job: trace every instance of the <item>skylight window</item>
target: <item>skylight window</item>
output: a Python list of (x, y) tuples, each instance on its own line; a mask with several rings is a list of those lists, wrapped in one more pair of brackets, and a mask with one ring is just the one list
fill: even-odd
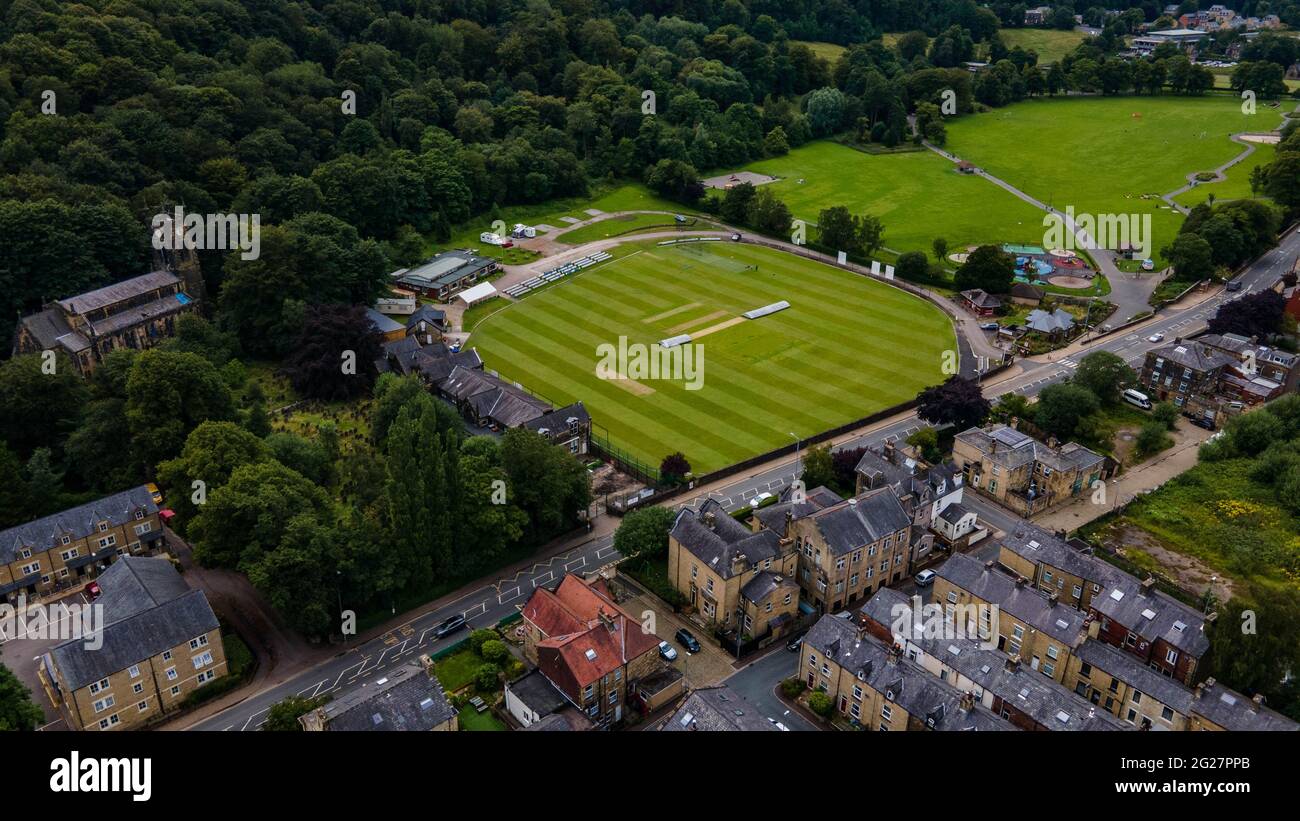
[(1149, 620), (1154, 619), (1156, 615), (1155, 611), (1148, 608), (1143, 610), (1141, 615), (1145, 618)]

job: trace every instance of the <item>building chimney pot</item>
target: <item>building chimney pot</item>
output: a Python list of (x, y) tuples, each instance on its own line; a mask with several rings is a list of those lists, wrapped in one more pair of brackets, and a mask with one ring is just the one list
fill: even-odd
[(1005, 669), (1010, 672), (1014, 672), (1018, 671), (1020, 660), (1019, 654), (1013, 654), (1007, 658), (1005, 665)]
[(1149, 594), (1154, 589), (1156, 581), (1154, 576), (1149, 576), (1141, 582), (1144, 594)]
[(1253, 711), (1258, 712), (1265, 702), (1265, 696), (1262, 694), (1256, 694), (1252, 699), (1253, 707)]

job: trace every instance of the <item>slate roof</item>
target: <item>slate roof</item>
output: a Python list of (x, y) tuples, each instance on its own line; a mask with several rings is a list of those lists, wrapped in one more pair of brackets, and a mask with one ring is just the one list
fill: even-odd
[(1252, 339), (1236, 334), (1205, 334), (1197, 338), (1197, 342), (1235, 355), (1239, 360), (1248, 352), (1253, 352), (1257, 363), (1267, 362), (1286, 367), (1292, 367), (1298, 359), (1298, 355), (1252, 341)]
[(741, 595), (750, 602), (760, 602), (774, 591), (784, 587), (795, 589), (797, 585), (792, 578), (768, 571), (762, 571), (754, 576), (741, 590)]
[(1033, 310), (1025, 318), (1024, 325), (1032, 330), (1047, 333), (1052, 333), (1060, 331), (1067, 331), (1075, 325), (1075, 318), (1060, 307), (1051, 312), (1040, 309)]
[(49, 350), (61, 347), (73, 354), (90, 348), (90, 342), (81, 334), (73, 330), (66, 320), (63, 311), (54, 307), (49, 307), (37, 313), (24, 317), (20, 320), (43, 349)]
[(1226, 365), (1236, 365), (1239, 359), (1200, 343), (1189, 340), (1180, 340), (1152, 350), (1147, 353), (1148, 358), (1161, 358), (1168, 362), (1199, 372), (1212, 372)]
[(1035, 588), (1020, 584), (1003, 574), (987, 568), (981, 562), (966, 554), (955, 553), (936, 571), (938, 576), (982, 601), (996, 605), (1004, 612), (1071, 647), (1079, 643), (1086, 616), (1078, 610), (1059, 602), (1052, 604), (1044, 593)]
[(1228, 730), (1249, 731), (1298, 731), (1300, 727), (1296, 722), (1261, 705), (1256, 705), (1252, 699), (1220, 685), (1212, 677), (1197, 687), (1193, 695), (1191, 711)]
[(1148, 589), (1136, 579), (1125, 574), (1104, 586), (1101, 593), (1093, 596), (1090, 605), (1091, 609), (1135, 633), (1149, 643), (1161, 638), (1181, 651), (1200, 658), (1209, 648), (1209, 641), (1204, 631), (1205, 616), (1201, 612), (1153, 588)]
[(166, 270), (158, 270), (78, 295), (56, 301), (58, 305), (71, 314), (83, 314), (143, 295), (180, 282), (176, 274)]
[(1106, 584), (1132, 577), (1110, 564), (1075, 548), (1049, 531), (1027, 522), (1018, 522), (1013, 531), (1008, 532), (1000, 543), (1010, 551), (1036, 564), (1046, 564), (1093, 583)]
[(722, 578), (727, 579), (769, 558), (776, 558), (780, 553), (780, 537), (773, 531), (765, 528), (755, 533), (733, 518), (715, 501), (709, 498), (696, 511), (686, 507), (679, 511), (669, 535), (684, 548)]
[(25, 547), (35, 550), (42, 550), (61, 546), (61, 536), (66, 535), (73, 541), (89, 536), (98, 531), (98, 522), (107, 521), (110, 528), (135, 521), (135, 511), (142, 510), (145, 517), (158, 512), (158, 508), (147, 488), (142, 485), (45, 517), (0, 531), (0, 565), (16, 561), (18, 549)]
[(403, 330), (405, 326), (393, 319), (372, 307), (367, 307), (365, 310), (366, 316), (375, 327), (377, 332), (381, 334), (386, 334)]
[(482, 371), (457, 365), (438, 385), (439, 389), (458, 401), (468, 403), (478, 417), (490, 420), (506, 428), (516, 427), (553, 410), (549, 404), (529, 394), (522, 389)]
[(902, 506), (892, 486), (869, 491), (844, 503), (813, 513), (811, 519), (833, 555), (839, 556), (880, 540), (887, 535), (909, 528), (912, 520)]
[(757, 709), (738, 693), (725, 685), (694, 690), (679, 708), (661, 727), (661, 731), (780, 731), (774, 725), (759, 713)]
[[(1011, 731), (1018, 728), (997, 718), (978, 705), (971, 709), (961, 709), (962, 692), (892, 651), (883, 643), (868, 634), (860, 634), (852, 621), (828, 615), (822, 617), (806, 635), (803, 648), (806, 654), (810, 649), (847, 671), (903, 709), (911, 716), (928, 724), (935, 730), (990, 730)], [(867, 720), (874, 726), (876, 719), (872, 717)]]
[(407, 320), (405, 326), (407, 330), (413, 330), (418, 329), (420, 321), (424, 321), (429, 324), (440, 329), (445, 326), (445, 312), (424, 304), (419, 307)]
[(1057, 448), (1053, 448), (1020, 431), (1003, 424), (994, 424), (985, 428), (973, 427), (956, 435), (957, 439), (974, 447), (992, 462), (1012, 470), (1034, 462), (1041, 463), (1056, 471), (1077, 469), (1084, 471), (1103, 462), (1104, 457), (1076, 443), (1070, 442)]
[(1185, 716), (1189, 715), (1193, 699), (1193, 692), (1179, 682), (1151, 668), (1131, 654), (1100, 641), (1090, 639), (1075, 649), (1075, 653), (1081, 661), (1131, 686)]
[(436, 676), (426, 672), (416, 660), (387, 671), (379, 681), (349, 691), (319, 708), (325, 715), (324, 728), (329, 731), (429, 731), (449, 721), (457, 712), (448, 701), (442, 686)]
[(980, 289), (972, 289), (961, 292), (961, 296), (977, 307), (984, 308), (999, 308), (1003, 304), (1001, 299)]
[(523, 423), (523, 427), (540, 433), (543, 430), (552, 433), (568, 431), (571, 419), (577, 422), (580, 426), (590, 422), (591, 418), (582, 402), (577, 402), (549, 412)]
[(758, 509), (753, 514), (763, 526), (783, 536), (785, 532), (786, 512), (790, 513), (793, 520), (801, 519), (815, 512), (843, 501), (842, 497), (823, 486), (806, 491), (803, 502), (792, 502), (793, 485), (786, 487), (779, 495), (778, 503)]
[(939, 518), (954, 525), (958, 524), (965, 516), (973, 514), (970, 510), (960, 503), (951, 503), (944, 508), (939, 514)]
[(95, 650), (87, 649), (85, 637), (70, 639), (52, 648), (49, 654), (70, 688), (74, 691), (216, 629), (218, 621), (201, 590), (187, 588), (167, 559), (122, 556), (97, 578), (104, 593), (98, 603), (104, 603), (104, 625), (102, 629), (102, 646)]

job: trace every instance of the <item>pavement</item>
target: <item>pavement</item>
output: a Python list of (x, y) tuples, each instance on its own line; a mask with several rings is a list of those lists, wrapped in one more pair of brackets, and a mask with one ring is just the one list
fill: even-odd
[[(339, 695), (368, 685), (394, 666), (398, 666), (423, 653), (433, 653), (464, 639), (474, 629), (492, 626), (517, 611), (535, 587), (554, 589), (568, 572), (590, 573), (620, 558), (612, 543), (612, 533), (593, 537), (557, 555), (533, 562), (517, 572), (505, 574), (494, 582), (456, 595), (450, 602), (433, 604), (427, 611), (392, 627), (377, 637), (353, 646), (339, 649), (334, 657), (271, 687), (265, 688), (210, 716), (189, 715), (168, 729), (246, 731), (260, 729), (271, 706), (290, 696), (316, 697), (327, 694)], [(466, 629), (440, 639), (433, 635), (434, 627), (457, 613), (467, 618)]]

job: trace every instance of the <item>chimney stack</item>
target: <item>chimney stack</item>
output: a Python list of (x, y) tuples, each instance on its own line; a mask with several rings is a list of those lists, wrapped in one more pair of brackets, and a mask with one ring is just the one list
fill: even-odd
[(1265, 696), (1262, 694), (1256, 694), (1252, 700), (1253, 705), (1252, 712), (1258, 712), (1263, 707), (1265, 700)]
[(1048, 599), (1050, 605), (1056, 606), (1059, 600), (1058, 592), (1054, 591), (1049, 594)]
[(984, 562), (984, 567), (986, 571), (991, 571), (995, 564), (993, 560), (988, 560)]
[(1154, 588), (1156, 582), (1154, 576), (1149, 576), (1141, 582), (1141, 584), (1143, 591), (1143, 595), (1149, 595)]
[(703, 516), (703, 522), (705, 526), (712, 530), (715, 524), (715, 515), (713, 511), (706, 511)]
[(1013, 654), (1006, 659), (1005, 668), (1008, 672), (1017, 672), (1020, 664), (1020, 654)]

